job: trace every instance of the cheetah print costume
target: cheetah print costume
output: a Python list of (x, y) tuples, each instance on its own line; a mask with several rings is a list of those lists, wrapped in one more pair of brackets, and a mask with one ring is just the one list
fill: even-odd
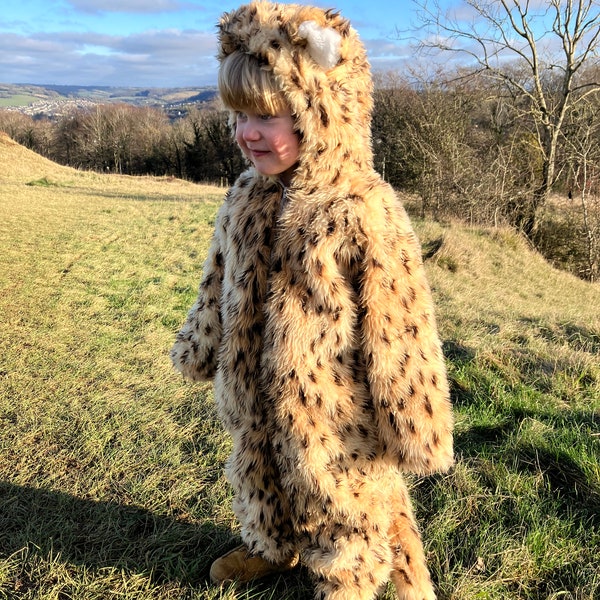
[[(230, 189), (219, 212), (197, 297), (170, 353), (176, 369), (192, 381), (214, 379), (215, 400), (221, 420), (234, 441), (226, 472), (235, 493), (234, 508), (245, 544), (272, 562), (281, 562), (297, 551), (314, 577), (317, 597), (329, 600), (373, 599), (392, 578), (400, 599), (419, 600), (435, 598), (402, 472), (426, 474), (447, 470), (453, 463), (452, 418), (445, 368), (419, 246), (408, 218), (392, 188), (374, 171), (371, 144), (372, 81), (364, 48), (353, 28), (337, 13), (307, 6), (274, 4), (258, 1), (223, 15), (219, 25), (219, 58), (237, 51), (253, 53), (274, 75), (291, 107), (300, 139), (300, 160), (283, 205), (281, 185), (249, 168)], [(337, 32), (333, 65), (318, 55), (300, 26), (308, 21), (318, 31)]]

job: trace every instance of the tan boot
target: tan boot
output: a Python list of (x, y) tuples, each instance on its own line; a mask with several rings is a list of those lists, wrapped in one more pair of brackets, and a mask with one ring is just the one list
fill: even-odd
[(300, 557), (296, 554), (286, 561), (279, 564), (272, 563), (259, 556), (251, 555), (245, 545), (241, 545), (230, 551), (213, 562), (210, 571), (210, 578), (213, 583), (217, 584), (221, 584), (229, 582), (236, 582), (243, 583), (269, 575), (284, 572), (292, 569), (298, 565)]

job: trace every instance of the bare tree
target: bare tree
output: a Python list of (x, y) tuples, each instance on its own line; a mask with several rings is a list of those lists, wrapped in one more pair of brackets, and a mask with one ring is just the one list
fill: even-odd
[(198, 109), (190, 111), (186, 119), (191, 132), (190, 140), (186, 142), (185, 155), (185, 166), (187, 175), (194, 181), (208, 181), (231, 184), (244, 168), (244, 161), (241, 153), (234, 141), (228, 126), (228, 113), (218, 105), (207, 109)]
[(597, 281), (600, 273), (600, 112), (600, 105), (591, 103), (581, 104), (577, 113), (573, 115), (568, 127), (570, 135), (566, 137), (566, 151), (570, 174), (570, 179), (573, 189), (569, 194), (573, 201), (578, 202), (581, 213), (582, 231), (582, 236), (584, 243), (584, 264), (582, 276), (591, 281)]
[(477, 164), (474, 151), (469, 142), (469, 115), (472, 111), (472, 97), (457, 90), (443, 90), (433, 86), (426, 86), (416, 95), (410, 113), (410, 118), (406, 124), (405, 135), (414, 155), (421, 163), (420, 167), (418, 190), (423, 202), (423, 214), (430, 211), (438, 218), (445, 214), (453, 214), (468, 220), (473, 220), (473, 207), (470, 202), (476, 197), (474, 190), (481, 178), (473, 175), (472, 166)]
[(395, 187), (408, 191), (415, 191), (420, 174), (420, 159), (416, 157), (406, 131), (408, 122), (412, 119), (411, 111), (417, 96), (417, 91), (395, 72), (375, 73), (374, 109), (372, 121), (372, 125), (374, 144), (374, 158), (375, 166), (385, 180)]
[(471, 73), (496, 79), (510, 98), (515, 109), (531, 123), (537, 150), (541, 157), (541, 170), (538, 183), (530, 198), (518, 207), (515, 222), (529, 237), (535, 231), (537, 209), (544, 205), (556, 179), (557, 150), (565, 118), (581, 100), (600, 91), (600, 79), (589, 77), (589, 73), (598, 73), (600, 42), (600, 3), (596, 0), (548, 0), (544, 2), (525, 0), (464, 0), (458, 9), (444, 11), (437, 0), (414, 0), (418, 8), (419, 18), (426, 33), (420, 44), (422, 50), (440, 50), (456, 54), (471, 67)]
[(52, 125), (50, 121), (46, 119), (35, 119), (30, 116), (26, 115), (14, 110), (4, 109), (0, 109), (0, 129), (15, 141), (24, 146), (46, 156), (49, 156), (52, 143)]

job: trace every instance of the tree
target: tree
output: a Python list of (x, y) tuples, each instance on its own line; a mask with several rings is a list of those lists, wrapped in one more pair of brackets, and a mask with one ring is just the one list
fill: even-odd
[(186, 118), (191, 130), (191, 140), (186, 142), (185, 157), (185, 169), (188, 176), (194, 181), (207, 181), (218, 182), (222, 184), (232, 184), (244, 168), (244, 161), (241, 153), (233, 139), (228, 124), (228, 113), (218, 107), (199, 110), (192, 110)]
[(469, 116), (472, 111), (473, 98), (459, 90), (444, 89), (436, 85), (423, 86), (416, 95), (410, 113), (410, 118), (406, 127), (406, 135), (411, 147), (411, 153), (420, 163), (419, 181), (417, 189), (423, 201), (423, 213), (432, 212), (437, 219), (445, 213), (472, 220), (476, 196), (476, 187), (481, 180), (481, 175), (472, 170), (477, 163), (476, 158), (470, 143), (470, 121)]
[(375, 167), (385, 180), (395, 187), (400, 189), (414, 191), (418, 186), (420, 167), (419, 158), (414, 156), (409, 137), (406, 133), (407, 125), (411, 118), (412, 109), (417, 93), (407, 82), (394, 73), (375, 73), (374, 107), (372, 121), (374, 160)]
[(584, 242), (584, 263), (581, 275), (591, 281), (597, 281), (600, 274), (600, 104), (585, 103), (581, 105), (576, 113), (572, 115), (571, 121), (567, 126), (566, 151), (570, 184), (569, 195), (573, 202), (578, 203), (581, 213), (581, 236)]
[[(421, 77), (417, 84), (393, 74), (376, 77), (373, 130), (375, 166), (389, 183), (406, 192), (414, 192), (420, 197), (420, 215), (430, 214), (437, 218), (456, 217), (473, 222), (497, 222), (505, 213), (498, 210), (498, 198), (507, 194), (496, 185), (497, 170), (492, 163), (495, 157), (501, 155), (503, 139), (494, 140), (486, 112), (489, 104), (485, 102), (486, 89), (457, 80), (446, 85), (438, 74), (432, 83)], [(504, 176), (504, 191), (509, 187)], [(420, 77), (415, 71), (411, 77)]]
[(82, 154), (83, 123), (84, 115), (82, 111), (73, 110), (62, 116), (55, 126), (53, 140), (53, 151), (50, 158), (62, 164), (73, 166), (79, 168), (84, 165)]
[(460, 59), (466, 58), (472, 73), (496, 79), (512, 102), (513, 109), (529, 122), (541, 160), (541, 169), (537, 185), (530, 197), (522, 201), (515, 214), (515, 224), (529, 237), (535, 232), (537, 210), (544, 205), (555, 182), (557, 153), (565, 118), (585, 98), (600, 91), (600, 80), (587, 76), (599, 62), (600, 36), (600, 3), (596, 0), (549, 0), (543, 3), (526, 0), (464, 0), (461, 8), (468, 11), (443, 11), (437, 1), (415, 0), (419, 10), (419, 18), (426, 33), (420, 45), (422, 50), (439, 50), (457, 54)]
[(75, 110), (61, 118), (55, 127), (54, 138), (54, 148), (51, 157), (63, 163), (91, 169), (137, 175), (142, 174), (162, 175), (169, 172), (172, 166), (169, 144), (170, 125), (164, 112), (148, 107), (136, 107), (121, 103), (97, 105), (92, 110)]
[(35, 119), (30, 116), (26, 115), (14, 110), (0, 109), (0, 131), (4, 132), (16, 142), (28, 148), (45, 156), (49, 156), (50, 151), (52, 144), (52, 125), (50, 121), (46, 119)]

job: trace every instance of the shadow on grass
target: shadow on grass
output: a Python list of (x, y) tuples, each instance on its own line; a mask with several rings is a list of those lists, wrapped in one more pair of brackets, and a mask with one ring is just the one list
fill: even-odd
[[(61, 562), (82, 566), (91, 571), (113, 568), (132, 574), (148, 575), (155, 584), (176, 583), (183, 585), (206, 587), (209, 583), (209, 569), (213, 560), (241, 542), (229, 529), (209, 523), (195, 524), (173, 517), (156, 515), (143, 508), (83, 499), (59, 492), (0, 482), (0, 558), (6, 558), (26, 548), (44, 559), (60, 556)], [(240, 588), (240, 598), (246, 593), (255, 598), (312, 598), (310, 579), (302, 568), (284, 576), (275, 577), (253, 584), (251, 589)]]
[(549, 493), (558, 499), (562, 501), (568, 514), (575, 510), (584, 517), (584, 521), (595, 527), (600, 527), (600, 486), (589, 479), (587, 475), (574, 460), (563, 452), (558, 451), (552, 452), (532, 446), (526, 446), (515, 449), (512, 459), (516, 470), (524, 474), (541, 473), (548, 483)]
[[(513, 414), (511, 418), (493, 426), (473, 426), (455, 437), (455, 444), (458, 452), (465, 458), (477, 459), (483, 455), (489, 456), (491, 448), (495, 448), (498, 459), (508, 466), (512, 472), (528, 475), (541, 475), (547, 483), (544, 494), (559, 506), (568, 519), (579, 514), (579, 520), (595, 527), (600, 527), (600, 485), (589, 476), (574, 459), (559, 447), (544, 448), (531, 444), (520, 444), (514, 447), (510, 446), (510, 439), (519, 429), (525, 418), (545, 419), (543, 414), (519, 410), (519, 414)], [(566, 426), (589, 426), (596, 423), (591, 415), (580, 413), (570, 415), (568, 419), (564, 419)], [(490, 490), (497, 490), (497, 481), (492, 477), (487, 483)], [(480, 472), (482, 482), (487, 479), (486, 472)]]
[(537, 335), (549, 342), (566, 344), (573, 350), (596, 354), (600, 353), (600, 335), (597, 330), (569, 322), (562, 322), (557, 324), (552, 328), (546, 327), (541, 318), (524, 317), (519, 320), (529, 328), (535, 328)]
[[(455, 434), (455, 447), (458, 455), (475, 463), (482, 457), (494, 456), (496, 462), (503, 463), (511, 473), (542, 476), (546, 483), (545, 492), (540, 491), (548, 500), (555, 503), (567, 518), (576, 514), (579, 521), (600, 527), (600, 483), (568, 451), (565, 440), (577, 436), (586, 436), (581, 439), (582, 448), (594, 448), (589, 435), (597, 435), (600, 415), (592, 411), (562, 409), (537, 403), (518, 406), (504, 398), (497, 398), (498, 393), (511, 394), (511, 386), (497, 374), (486, 373), (483, 369), (474, 369), (466, 385), (451, 379), (451, 390), (452, 402), (457, 408), (478, 407), (485, 411), (488, 424), (472, 423), (465, 429)], [(474, 353), (467, 347), (453, 341), (444, 343), (444, 354), (459, 369), (469, 365), (474, 358)], [(539, 445), (521, 440), (523, 425), (527, 421), (544, 423), (548, 430), (548, 437)], [(483, 483), (490, 476), (489, 489), (495, 491), (499, 487), (494, 475), (476, 467)], [(589, 340), (594, 336), (588, 331), (570, 331), (568, 335)], [(514, 390), (516, 398), (523, 390)], [(504, 388), (495, 382), (507, 384)], [(584, 451), (582, 461), (586, 460)]]
[(17, 486), (0, 481), (0, 555), (7, 557), (25, 547), (34, 547), (41, 556), (60, 554), (64, 561), (94, 569), (113, 567), (129, 572), (150, 573), (159, 581), (175, 580), (185, 583), (207, 579), (211, 560), (233, 544), (230, 530), (212, 525), (197, 525), (166, 516), (157, 516), (142, 508), (82, 499), (66, 494), (50, 490)]

